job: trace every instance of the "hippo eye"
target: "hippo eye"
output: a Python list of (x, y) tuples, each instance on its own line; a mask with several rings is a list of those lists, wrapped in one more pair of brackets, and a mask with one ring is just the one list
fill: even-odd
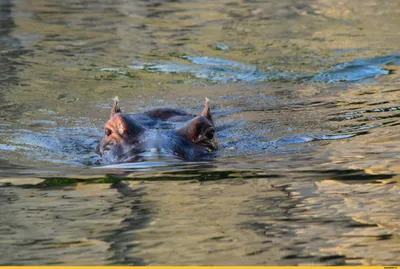
[(207, 133), (206, 136), (208, 139), (212, 140), (214, 137), (214, 131), (211, 131)]
[(106, 128), (105, 129), (105, 135), (107, 136), (111, 135), (112, 131), (110, 129)]

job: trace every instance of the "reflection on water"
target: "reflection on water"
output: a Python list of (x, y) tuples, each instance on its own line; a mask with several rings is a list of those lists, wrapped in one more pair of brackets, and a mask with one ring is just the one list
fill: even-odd
[[(238, 1), (106, 1), (0, 0), (0, 214), (0, 264), (5, 265), (297, 265), (313, 264), (332, 265), (393, 265), (399, 263), (400, 229), (398, 201), (400, 189), (399, 143), (399, 37), (397, 33), (400, 20), (398, 2), (362, 1)], [(201, 110), (205, 95), (211, 99), (216, 120), (219, 149), (215, 160), (200, 162), (179, 162), (166, 158), (128, 164), (103, 164), (94, 152), (115, 95), (120, 97), (123, 112), (138, 112), (157, 107), (180, 108), (194, 113)]]
[(10, 115), (14, 114), (13, 118), (18, 118), (17, 113), (21, 111), (22, 105), (8, 104), (4, 102), (4, 94), (9, 91), (8, 87), (14, 84), (18, 84), (19, 79), (17, 73), (21, 69), (16, 58), (21, 54), (25, 53), (19, 39), (12, 36), (12, 32), (15, 25), (14, 19), (11, 13), (13, 6), (12, 0), (2, 0), (0, 3), (0, 117), (10, 117)]

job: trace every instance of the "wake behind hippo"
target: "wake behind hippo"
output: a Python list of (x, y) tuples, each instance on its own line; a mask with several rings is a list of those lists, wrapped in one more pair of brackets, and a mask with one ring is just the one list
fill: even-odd
[(122, 113), (117, 96), (115, 99), (110, 118), (104, 127), (104, 135), (98, 148), (98, 152), (107, 163), (122, 163), (140, 161), (150, 157), (168, 156), (190, 161), (200, 160), (211, 156), (216, 149), (214, 123), (210, 108), (209, 100), (206, 98), (205, 106), (200, 116), (193, 115), (180, 110), (165, 108), (151, 110), (143, 113), (131, 114)]

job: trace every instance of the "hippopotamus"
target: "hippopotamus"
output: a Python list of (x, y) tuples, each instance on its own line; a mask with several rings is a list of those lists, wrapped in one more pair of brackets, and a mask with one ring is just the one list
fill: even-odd
[(108, 163), (120, 163), (135, 162), (145, 160), (150, 157), (171, 157), (187, 161), (193, 161), (205, 159), (211, 157), (217, 148), (215, 137), (215, 133), (214, 122), (210, 107), (210, 100), (206, 98), (204, 108), (200, 115), (193, 115), (181, 110), (166, 108), (153, 109), (143, 113), (131, 114), (123, 113), (120, 108), (118, 97), (116, 97), (111, 111), (111, 115), (104, 127), (104, 135), (99, 145), (97, 150), (101, 157)]

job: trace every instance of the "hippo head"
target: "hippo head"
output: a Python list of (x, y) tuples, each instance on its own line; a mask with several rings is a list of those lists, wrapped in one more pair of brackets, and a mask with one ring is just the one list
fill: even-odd
[(144, 160), (151, 157), (172, 157), (190, 161), (203, 159), (211, 156), (216, 149), (214, 123), (210, 109), (209, 101), (206, 97), (205, 107), (199, 116), (189, 114), (183, 111), (179, 110), (164, 108), (151, 110), (143, 113), (135, 114), (128, 114), (122, 113), (119, 104), (118, 98), (115, 98), (110, 118), (104, 126), (104, 135), (98, 148), (98, 152), (106, 162), (113, 163), (132, 162)]

